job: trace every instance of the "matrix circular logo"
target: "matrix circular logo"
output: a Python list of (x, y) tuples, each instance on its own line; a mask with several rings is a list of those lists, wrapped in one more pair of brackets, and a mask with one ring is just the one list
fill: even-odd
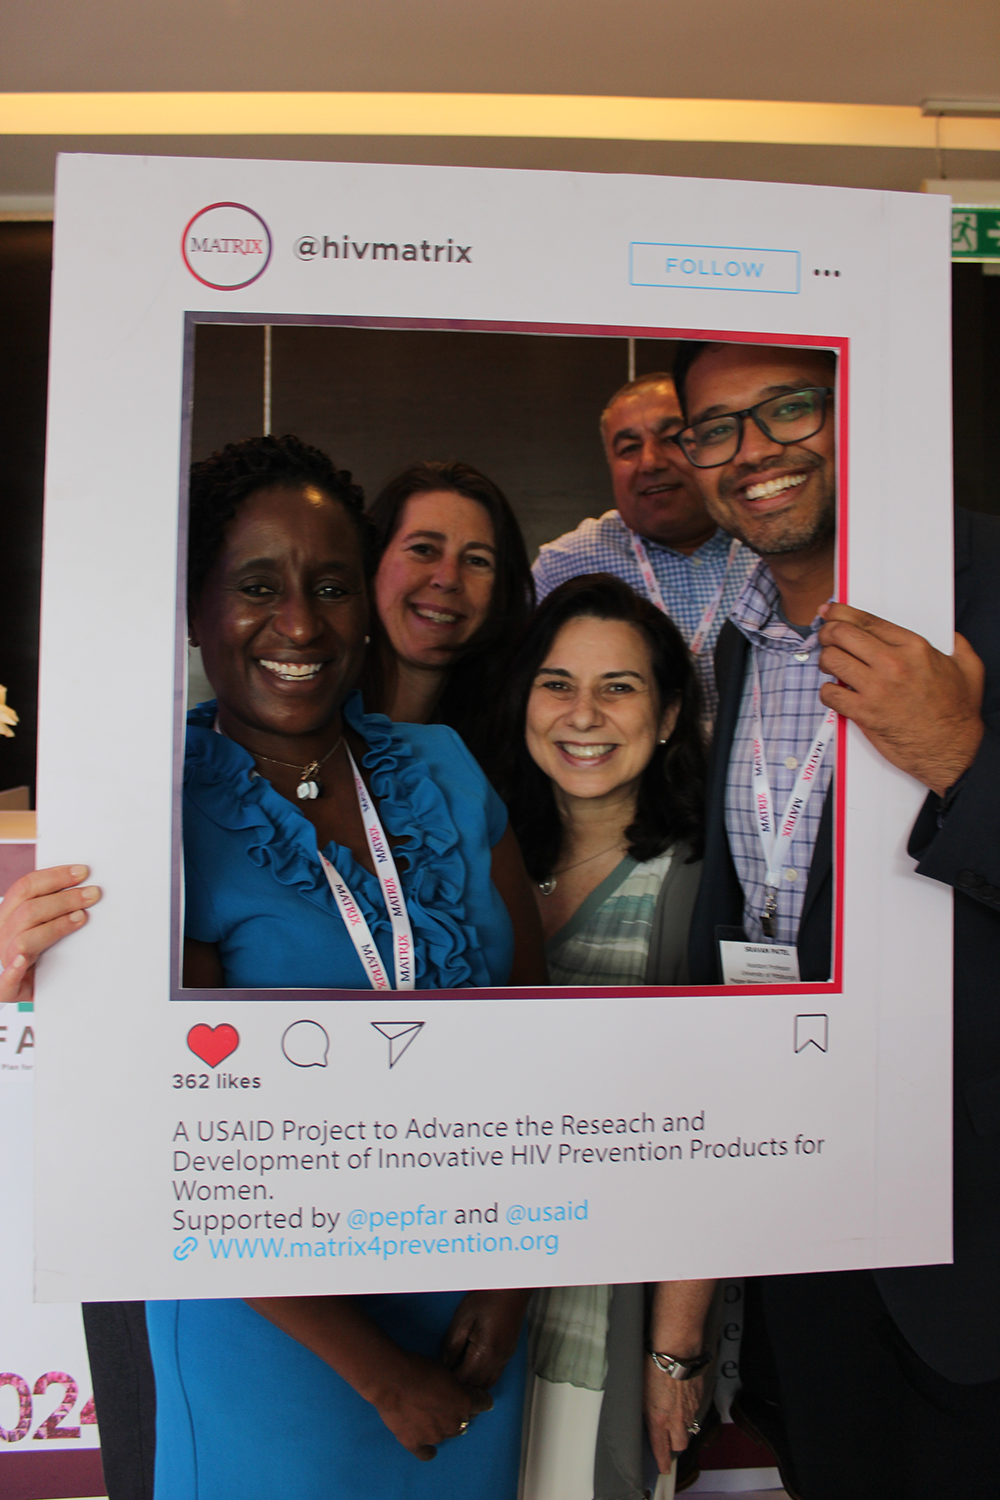
[(182, 254), (188, 270), (202, 285), (219, 290), (236, 290), (248, 286), (262, 275), (270, 261), (272, 250), (270, 231), (261, 216), (244, 204), (221, 202), (207, 206), (194, 215), (185, 228), (182, 238)]

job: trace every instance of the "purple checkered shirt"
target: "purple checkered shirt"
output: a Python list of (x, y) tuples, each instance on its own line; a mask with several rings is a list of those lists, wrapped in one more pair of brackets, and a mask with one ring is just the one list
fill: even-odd
[[(778, 614), (779, 591), (763, 559), (747, 579), (729, 617), (751, 643), (760, 671), (763, 731), (772, 803), (779, 823), (799, 769), (826, 713), (818, 697), (821, 684), (834, 679), (819, 670), (818, 616), (805, 640)], [(745, 896), (743, 925), (748, 940), (765, 941), (760, 920), (766, 897), (766, 865), (760, 842), (752, 789), (752, 670), (748, 661), (739, 716), (729, 762), (726, 795), (726, 827), (732, 856)], [(796, 943), (813, 852), (835, 759), (835, 738), (828, 747), (811, 795), (793, 837), (777, 895), (775, 943), (792, 946)]]
[[(597, 519), (587, 517), (575, 530), (541, 547), (533, 572), (539, 601), (568, 579), (591, 572), (607, 572), (617, 576), (645, 598), (646, 592), (631, 544), (631, 533), (617, 510), (610, 510)], [(726, 571), (731, 538), (719, 531), (691, 555), (683, 554), (644, 538), (647, 554), (669, 615), (687, 643), (691, 641)], [(713, 667), (714, 644), (753, 564), (753, 555), (745, 547), (735, 556), (715, 618), (695, 665), (704, 696), (706, 716), (714, 722), (718, 700)]]

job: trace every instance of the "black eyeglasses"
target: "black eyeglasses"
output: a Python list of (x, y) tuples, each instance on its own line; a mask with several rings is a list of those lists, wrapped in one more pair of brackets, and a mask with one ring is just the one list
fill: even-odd
[(699, 468), (717, 467), (734, 460), (743, 443), (745, 419), (749, 417), (766, 437), (784, 446), (795, 444), (815, 435), (824, 426), (827, 398), (833, 396), (834, 390), (828, 387), (806, 387), (759, 403), (741, 411), (727, 413), (695, 423), (673, 437), (692, 464)]

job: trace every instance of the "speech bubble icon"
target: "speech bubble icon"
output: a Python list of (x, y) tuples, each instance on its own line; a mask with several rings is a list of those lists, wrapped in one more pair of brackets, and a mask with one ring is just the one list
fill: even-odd
[(287, 1060), (297, 1067), (326, 1067), (329, 1044), (329, 1036), (323, 1026), (311, 1020), (305, 1019), (294, 1023), (287, 1028), (282, 1037), (282, 1050)]

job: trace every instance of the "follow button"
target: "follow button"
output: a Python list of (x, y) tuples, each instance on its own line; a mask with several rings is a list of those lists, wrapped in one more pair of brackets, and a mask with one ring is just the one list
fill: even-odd
[(632, 285), (797, 294), (800, 290), (800, 254), (796, 251), (725, 246), (633, 242), (630, 246), (630, 281)]

